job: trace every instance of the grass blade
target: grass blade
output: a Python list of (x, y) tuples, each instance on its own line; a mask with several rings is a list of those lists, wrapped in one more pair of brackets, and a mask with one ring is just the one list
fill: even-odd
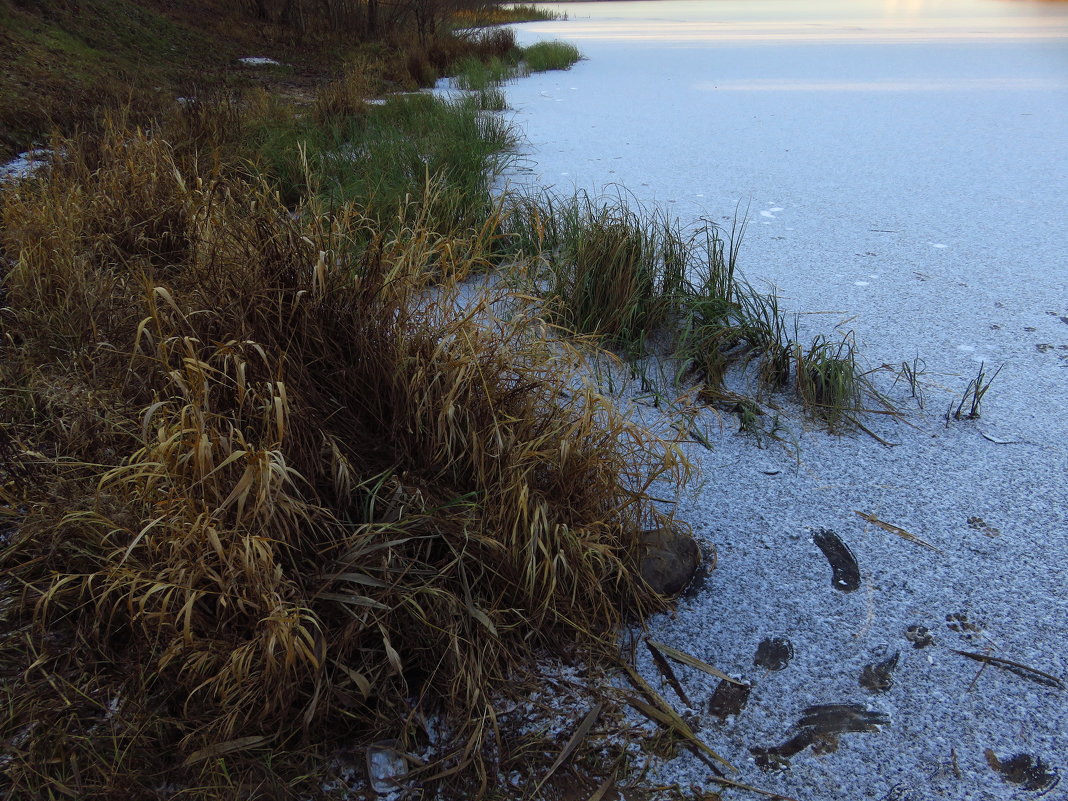
[(253, 735), (234, 739), (212, 745), (194, 752), (185, 760), (184, 765), (188, 766), (199, 762), (261, 745), (269, 741), (266, 736)]
[(669, 712), (642, 701), (633, 694), (626, 693), (628, 703), (651, 720), (661, 724), (674, 731), (690, 744), (722, 764), (733, 770), (737, 770), (731, 763), (719, 755), (700, 739), (692, 729), (677, 713)]
[(586, 738), (596, 723), (603, 709), (603, 704), (599, 703), (589, 711), (548, 770), (532, 791), (531, 795), (536, 796), (542, 787), (561, 765), (573, 754)]
[(389, 606), (373, 599), (363, 596), (351, 594), (323, 592), (317, 594), (317, 598), (336, 601), (336, 602), (347, 605), (365, 607), (389, 611)]
[(657, 641), (648, 640), (652, 645), (666, 656), (676, 661), (689, 666), (733, 684), (742, 685), (744, 683), (731, 677), (699, 659), (687, 653)]
[(740, 782), (735, 781), (722, 777), (718, 777), (713, 775), (708, 778), (722, 785), (752, 792), (771, 798), (775, 801), (798, 801), (796, 799)]
[(687, 707), (692, 707), (693, 705), (686, 694), (674, 671), (668, 662), (658, 649), (646, 638), (645, 643), (655, 663), (660, 671), (679, 697)]
[(927, 542), (905, 530), (895, 525), (883, 521), (877, 518), (874, 514), (862, 512), (858, 510), (854, 510), (856, 515), (868, 522), (873, 524), (910, 542), (935, 551), (939, 553), (945, 553), (941, 549)]

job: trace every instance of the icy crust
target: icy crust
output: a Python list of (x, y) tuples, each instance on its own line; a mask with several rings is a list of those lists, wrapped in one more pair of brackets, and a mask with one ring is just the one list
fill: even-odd
[(16, 158), (0, 166), (0, 183), (13, 180), (17, 180), (32, 176), (36, 171), (50, 162), (51, 152), (47, 150), (21, 152)]
[[(864, 433), (830, 436), (778, 398), (778, 438), (746, 436), (729, 413), (706, 410), (689, 419), (712, 449), (688, 437), (687, 454), (703, 471), (704, 483), (679, 502), (677, 515), (718, 550), (718, 566), (675, 613), (649, 621), (649, 635), (753, 684), (745, 707), (724, 719), (708, 711), (719, 680), (685, 665), (672, 666), (692, 706), (684, 705), (645, 649), (635, 649), (640, 674), (687, 716), (703, 741), (738, 768), (730, 778), (805, 801), (936, 798), (1000, 801), (1063, 794), (1068, 750), (1068, 597), (1064, 565), (1068, 550), (1068, 425), (1063, 399), (1068, 373), (1068, 268), (1062, 200), (1068, 193), (1062, 146), (1068, 139), (1068, 83), (1062, 61), (1068, 42), (1068, 9), (951, 0), (928, 18), (920, 7), (907, 20), (884, 3), (826, 2), (809, 9), (770, 0), (698, 4), (666, 1), (576, 4), (568, 21), (519, 26), (523, 43), (554, 36), (575, 43), (588, 59), (565, 73), (536, 75), (505, 90), (530, 143), (529, 159), (511, 181), (597, 191), (618, 182), (643, 202), (660, 202), (685, 220), (706, 216), (730, 226), (737, 204), (750, 221), (740, 260), (748, 279), (776, 287), (785, 310), (798, 313), (802, 342), (813, 333), (854, 331), (861, 352), (907, 416), (905, 424), (874, 415), (864, 421), (889, 447)], [(649, 755), (653, 783), (716, 790), (710, 766), (681, 747), (673, 757)], [(976, 419), (945, 419), (979, 368), (1003, 365)], [(788, 638), (793, 657), (778, 671), (754, 662), (763, 640)], [(656, 426), (659, 400), (634, 393), (635, 411)], [(914, 389), (901, 379), (903, 362), (920, 371)], [(627, 719), (652, 731), (657, 728), (632, 709)], [(716, 16), (691, 26), (684, 15)]]

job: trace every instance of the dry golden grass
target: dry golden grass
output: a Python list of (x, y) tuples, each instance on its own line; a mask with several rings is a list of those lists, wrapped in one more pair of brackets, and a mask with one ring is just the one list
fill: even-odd
[(348, 117), (363, 115), (367, 110), (366, 100), (381, 95), (385, 90), (384, 65), (374, 59), (365, 56), (355, 58), (346, 65), (341, 75), (318, 89), (313, 107), (313, 117), (318, 124), (325, 125)]
[(185, 789), (188, 797), (286, 797), (319, 789), (310, 763), (335, 746), (394, 736), (413, 749), (420, 743), (419, 717), (439, 713), (455, 733), (455, 749), (438, 767), (479, 773), (484, 744), (494, 736), (493, 696), (508, 691), (509, 667), (540, 652), (607, 653), (623, 619), (664, 607), (637, 575), (639, 529), (662, 521), (651, 495), (654, 481), (684, 481), (688, 467), (674, 447), (649, 436), (580, 378), (582, 356), (549, 336), (539, 319), (498, 320), (486, 298), (459, 303), (456, 279), (486, 266), (498, 220), (462, 239), (435, 234), (415, 202), (387, 229), (350, 204), (325, 217), (309, 206), (291, 214), (267, 186), (176, 160), (165, 141), (117, 126), (99, 144), (56, 143), (66, 155), (53, 172), (0, 192), (0, 249), (9, 261), (0, 358), (0, 508), (13, 525), (0, 551), (0, 692), (5, 710), (0, 723), (8, 785), (15, 796), (151, 797), (162, 784)]

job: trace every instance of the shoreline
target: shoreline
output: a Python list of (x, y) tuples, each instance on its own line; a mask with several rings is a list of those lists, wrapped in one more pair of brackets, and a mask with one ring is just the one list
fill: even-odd
[[(641, 629), (656, 645), (638, 643), (639, 629), (623, 629), (618, 635), (639, 670), (633, 691), (594, 669), (539, 663), (521, 680), (537, 694), (529, 702), (517, 699), (501, 717), (516, 713), (519, 739), (501, 776), (507, 786), (525, 774), (529, 783), (544, 781), (548, 773), (588, 791), (610, 793), (610, 782), (586, 787), (568, 771), (579, 757), (566, 754), (574, 734), (585, 729), (591, 749), (583, 769), (612, 775), (623, 764), (651, 760), (649, 777), (675, 787), (680, 798), (701, 797), (689, 784), (711, 791), (718, 786), (710, 764), (725, 767), (706, 752), (704, 762), (679, 745), (693, 735), (740, 770), (727, 773), (759, 787), (808, 801), (838, 801), (843, 791), (850, 797), (899, 801), (933, 792), (977, 801), (1006, 801), (1031, 783), (1041, 784), (1043, 770), (1065, 768), (1057, 756), (1068, 752), (1068, 705), (1060, 682), (1068, 656), (1056, 648), (1066, 633), (1067, 607), (1056, 555), (1068, 553), (1068, 537), (1058, 511), (1068, 507), (1064, 422), (1056, 417), (1057, 373), (1048, 366), (1059, 357), (1058, 333), (1068, 325), (1068, 307), (1027, 308), (1031, 298), (1046, 297), (1047, 274), (1037, 285), (1011, 286), (1000, 273), (988, 276), (981, 269), (1004, 256), (983, 246), (989, 226), (973, 241), (968, 228), (951, 220), (917, 229), (909, 226), (908, 208), (856, 208), (851, 195), (843, 208), (834, 205), (847, 190), (816, 180), (812, 171), (791, 172), (797, 166), (780, 153), (756, 162), (767, 174), (757, 185), (752, 236), (758, 264), (743, 244), (742, 267), (755, 281), (768, 266), (768, 277), (785, 285), (799, 274), (790, 291), (790, 306), (818, 311), (825, 303), (843, 312), (811, 318), (816, 329), (832, 324), (856, 330), (862, 350), (894, 364), (894, 372), (879, 370), (879, 386), (914, 414), (907, 422), (894, 422), (889, 416), (870, 421), (872, 434), (828, 435), (793, 399), (759, 388), (752, 370), (732, 373), (727, 388), (762, 395), (766, 409), (763, 438), (736, 430), (735, 414), (700, 408), (692, 398), (680, 409), (671, 408), (673, 397), (663, 386), (650, 389), (626, 364), (593, 366), (597, 381), (610, 378), (611, 397), (620, 401), (627, 416), (614, 422), (618, 441), (628, 431), (640, 439), (645, 431), (661, 434), (703, 470), (704, 480), (678, 497), (678, 516), (694, 528), (708, 561), (714, 552), (717, 564), (696, 591), (683, 595), (672, 613), (650, 618)], [(227, 338), (232, 302), (202, 304), (202, 294), (233, 271), (256, 268), (260, 263), (230, 246), (270, 232), (263, 253), (286, 252), (277, 266), (266, 262), (268, 280), (257, 282), (255, 275), (221, 296), (245, 298), (251, 309), (260, 299), (295, 290), (293, 308), (321, 309), (307, 300), (331, 293), (335, 315), (311, 320), (312, 330), (324, 332), (322, 342), (332, 343), (338, 315), (355, 331), (368, 315), (352, 315), (347, 284), (331, 272), (349, 264), (337, 255), (373, 252), (354, 246), (368, 230), (391, 256), (387, 264), (456, 265), (458, 275), (495, 256), (480, 249), (486, 228), (461, 242), (464, 256), (443, 248), (433, 227), (419, 228), (403, 211), (398, 219), (418, 235), (389, 234), (376, 228), (390, 222), (362, 218), (348, 239), (317, 219), (301, 220), (266, 194), (245, 197), (251, 205), (228, 194), (240, 182), (234, 175), (216, 204), (201, 205), (212, 196), (182, 177), (171, 190), (179, 202), (166, 207), (199, 210), (188, 219), (216, 214), (207, 229), (190, 229), (189, 270), (222, 253), (229, 266), (190, 286), (181, 285), (183, 269), (167, 260), (186, 251), (162, 234), (158, 240), (94, 239), (91, 254), (110, 241), (120, 254), (119, 267), (158, 259), (167, 267), (151, 274), (172, 300), (152, 290), (150, 316), (161, 333), (144, 347), (158, 349), (156, 363), (141, 346), (142, 328), (107, 321), (115, 333), (138, 331), (138, 342), (125, 348), (145, 366), (123, 380), (140, 385), (141, 414), (117, 420), (105, 433), (117, 443), (136, 440), (142, 430), (144, 454), (157, 454), (142, 467), (170, 471), (143, 500), (151, 507), (183, 510), (187, 501), (195, 505), (205, 488), (217, 494), (215, 514), (220, 522), (213, 536), (244, 537), (243, 525), (227, 526), (254, 506), (257, 514), (268, 508), (258, 503), (235, 505), (235, 487), (245, 480), (237, 468), (250, 453), (264, 454), (265, 464), (281, 453), (289, 467), (310, 472), (325, 467), (315, 448), (305, 451), (285, 438), (293, 426), (318, 425), (316, 402), (332, 392), (356, 409), (395, 384), (393, 370), (377, 384), (376, 392), (350, 393), (330, 372), (303, 384), (307, 367), (324, 361), (322, 356), (288, 362), (289, 347), (268, 348), (258, 357), (248, 343), (273, 342), (279, 328), (273, 308), (266, 300), (262, 315), (240, 321), (239, 334)], [(704, 155), (701, 170), (720, 157), (729, 176), (687, 168), (694, 150), (643, 150), (637, 137), (644, 129), (613, 126), (612, 103), (625, 96), (629, 112), (650, 101), (642, 99), (640, 73), (649, 71), (637, 57), (614, 62), (610, 48), (591, 56), (573, 72), (526, 78), (503, 87), (509, 96), (521, 98), (513, 118), (525, 118), (522, 133), (534, 137), (536, 171), (565, 172), (570, 178), (604, 168), (590, 161), (591, 156), (643, 177), (650, 193), (660, 192), (675, 207), (711, 209), (721, 220), (723, 197), (748, 180), (744, 161), (770, 140), (753, 143), (754, 131), (762, 129), (749, 119), (736, 123), (728, 112), (714, 117), (723, 144)], [(459, 589), (444, 587), (438, 596), (451, 612), (431, 627), (433, 632), (459, 625), (460, 637), (453, 644), (488, 642), (514, 624), (512, 602), (498, 608), (493, 593), (481, 594), (512, 568), (495, 564), (492, 531), (482, 536), (478, 514), (467, 520), (465, 509), (480, 509), (472, 498), (505, 497), (507, 492), (487, 492), (480, 484), (468, 494), (450, 483), (443, 497), (439, 486), (419, 472), (373, 473), (368, 519), (358, 524), (385, 523), (383, 534), (398, 552), (405, 541), (396, 532), (416, 528), (441, 510), (448, 513), (434, 524), (444, 543), (457, 533), (461, 552), (487, 545), (484, 557), (471, 563), (477, 581), (461, 576)], [(119, 491), (136, 491), (122, 481), (129, 471), (108, 472), (109, 496), (97, 499), (92, 488), (104, 485), (90, 475), (71, 477), (68, 487), (86, 486), (85, 508), (104, 506), (109, 518), (68, 529), (87, 555), (101, 550), (93, 531), (108, 532), (97, 539), (124, 552), (122, 565), (130, 570), (152, 567), (144, 546), (159, 543), (210, 559), (213, 552), (188, 535), (202, 518), (177, 516), (167, 538), (156, 542), (153, 526), (140, 530), (145, 519), (106, 506)], [(321, 590), (340, 604), (351, 601), (338, 630), (351, 631), (352, 610), (374, 609), (389, 597), (390, 571), (317, 585), (325, 576), (352, 572), (320, 570), (302, 579), (313, 591), (306, 605), (327, 620), (342, 607), (331, 607)], [(205, 429), (201, 434), (231, 453), (192, 483), (190, 493), (168, 496), (166, 504), (157, 495), (183, 485), (201, 461), (166, 451), (166, 442), (184, 445), (180, 427), (185, 419), (225, 422), (228, 418), (207, 405), (208, 398), (227, 404), (234, 389), (238, 414), (227, 441), (225, 427)], [(378, 294), (401, 304), (382, 318), (411, 320), (416, 328), (429, 320), (441, 325), (427, 341), (459, 346), (489, 334), (444, 318), (432, 299), (426, 305), (409, 305), (398, 285), (430, 280), (422, 267)], [(979, 420), (943, 420), (946, 398), (958, 398), (982, 357), (1014, 354), (1023, 357), (995, 380)], [(82, 425), (73, 413), (83, 395), (56, 393), (57, 385), (33, 384), (33, 370), (12, 373), (28, 383), (20, 425), (40, 426), (46, 420)], [(333, 429), (338, 410), (326, 405), (322, 430), (336, 450), (327, 474), (306, 482), (326, 499), (346, 495), (339, 490), (346, 476), (357, 475), (357, 494), (366, 475), (345, 472), (363, 454), (376, 448), (356, 447)], [(215, 739), (187, 756), (217, 780), (219, 770), (269, 750), (264, 740)], [(716, 712), (721, 679), (696, 664), (672, 658), (673, 647), (751, 685), (747, 704), (726, 715)], [(462, 358), (435, 362), (431, 348), (427, 369), (413, 373), (412, 384), (426, 375), (459, 375), (452, 390), (466, 399), (454, 408), (479, 407), (474, 378), (463, 378)], [(426, 720), (421, 704), (398, 692), (398, 707), (414, 742), (435, 741), (444, 727), (440, 720)], [(343, 794), (360, 786), (361, 754), (354, 749), (332, 754), (329, 768), (343, 777), (323, 794)], [(266, 542), (293, 540), (292, 551), (319, 553), (335, 545), (301, 540), (305, 527), (290, 530), (265, 511)], [(575, 559), (578, 570), (599, 588), (612, 585), (611, 573), (598, 573), (605, 563), (601, 529), (595, 528), (592, 554)], [(560, 482), (569, 516), (581, 501), (590, 476), (616, 455), (591, 460), (578, 479)], [(328, 684), (341, 691), (332, 702), (351, 710), (365, 684), (346, 672), (330, 672)], [(56, 333), (46, 325), (29, 326), (18, 337), (86, 336), (75, 315), (57, 315)], [(393, 648), (384, 627), (381, 665), (372, 665), (385, 687), (393, 664), (409, 658), (407, 647)], [(562, 434), (562, 446), (531, 447), (529, 458), (549, 458), (549, 472), (577, 452)], [(456, 430), (479, 433), (488, 429), (479, 420), (497, 420), (497, 410), (525, 396), (513, 387), (471, 424)], [(341, 503), (309, 531), (347, 537), (359, 527), (336, 526), (328, 518), (359, 513)], [(576, 386), (555, 376), (566, 413), (589, 420)], [(329, 350), (334, 360), (356, 375), (368, 364), (377, 364), (383, 348), (347, 363), (352, 348)], [(288, 494), (296, 483), (263, 481), (280, 500), (278, 508), (305, 509), (304, 495)], [(478, 365), (506, 364), (512, 333), (487, 344)], [(41, 647), (48, 660), (76, 653), (61, 632), (47, 632)], [(114, 712), (137, 696), (113, 694), (99, 704), (99, 725), (115, 725)], [(85, 471), (120, 464), (118, 446), (84, 455)], [(355, 441), (382, 446), (383, 430), (402, 438), (421, 426), (380, 424), (373, 435), (361, 434)], [(290, 653), (311, 675), (320, 669), (315, 638)], [(547, 356), (535, 333), (515, 330), (515, 342), (524, 343), (531, 365)], [(661, 122), (654, 132), (659, 143), (669, 143), (672, 128), (686, 129), (670, 111), (649, 116)], [(410, 447), (419, 461), (457, 444), (452, 436)], [(936, 335), (946, 339), (944, 352), (929, 356), (932, 367), (924, 370), (919, 345)], [(116, 154), (131, 146), (154, 158), (153, 143), (133, 136), (115, 138)], [(500, 438), (459, 448), (460, 458), (499, 452)], [(402, 348), (398, 365), (424, 358), (408, 339), (382, 340)], [(134, 314), (144, 299), (136, 291), (123, 296), (117, 314)], [(122, 341), (107, 337), (99, 369), (105, 372), (109, 353), (124, 352)], [(179, 359), (165, 348), (192, 340), (195, 358)], [(92, 410), (102, 420), (107, 411), (107, 392), (92, 394)], [(51, 308), (52, 300), (36, 309), (24, 301), (31, 284), (18, 284), (22, 313)], [(881, 249), (893, 231), (893, 250), (869, 254), (863, 248), (877, 240)], [(199, 623), (211, 615), (210, 603), (189, 605)], [(911, 199), (940, 203), (940, 190), (928, 188)], [(206, 230), (230, 232), (212, 241), (214, 249), (196, 238)], [(902, 379), (901, 360), (912, 360), (915, 384)], [(244, 591), (239, 573), (211, 567)], [(198, 381), (217, 381), (200, 396), (187, 390)], [(72, 437), (69, 448), (92, 447), (91, 437)], [(524, 585), (519, 578), (500, 583), (505, 595)], [(996, 161), (985, 176), (990, 186), (1000, 186)], [(503, 511), (501, 531), (522, 531)], [(670, 81), (660, 81), (656, 97), (671, 97)], [(791, 137), (805, 132), (803, 120), (786, 126)], [(433, 549), (412, 556), (421, 571)], [(183, 417), (176, 412), (185, 404), (204, 413)], [(593, 118), (603, 135), (575, 123)], [(575, 544), (571, 535), (552, 541), (563, 549)], [(563, 716), (550, 710), (559, 698), (567, 700)], [(901, 354), (895, 343), (916, 345), (916, 353)], [(648, 709), (661, 707), (657, 725), (650, 725)], [(258, 360), (279, 359), (261, 375)], [(663, 497), (659, 483), (649, 495), (650, 504)], [(4, 236), (38, 230), (22, 224)], [(432, 382), (426, 396), (432, 406), (438, 396)], [(319, 428), (300, 440), (318, 443)], [(252, 216), (263, 227), (248, 228), (243, 221)], [(150, 157), (128, 160), (138, 166), (153, 163)], [(48, 556), (66, 553), (63, 539)], [(309, 681), (289, 685), (309, 694)], [(275, 651), (269, 650), (263, 664), (276, 664)], [(72, 599), (71, 620), (84, 602)], [(396, 668), (401, 682), (418, 679)], [(561, 421), (551, 414), (543, 423), (550, 428)], [(25, 453), (0, 464), (18, 466)], [(643, 696), (642, 682), (661, 700)], [(279, 376), (285, 376), (286, 397), (278, 389)], [(135, 193), (111, 192), (118, 202)], [(507, 460), (492, 460), (491, 475)], [(630, 80), (630, 94), (614, 89)], [(20, 507), (4, 500), (0, 512)], [(858, 149), (854, 155), (871, 155), (876, 149)], [(286, 270), (294, 265), (313, 266), (312, 270)], [(18, 738), (30, 737), (31, 728), (16, 732)], [(537, 115), (549, 110), (549, 127)], [(573, 361), (555, 353), (570, 371)], [(124, 216), (104, 215), (102, 225)], [(55, 694), (42, 682), (43, 698)], [(262, 410), (284, 409), (281, 418)], [(545, 410), (536, 396), (530, 408)], [(507, 414), (507, 426), (523, 422)], [(680, 104), (692, 117), (698, 108)], [(743, 106), (748, 111), (768, 112), (758, 106)], [(255, 618), (278, 622), (277, 614)], [(625, 73), (613, 84), (612, 70)], [(377, 563), (367, 562), (367, 571), (378, 570)], [(12, 754), (0, 754), (7, 768)], [(197, 363), (212, 367), (197, 374)], [(390, 750), (379, 750), (389, 764)], [(198, 637), (215, 636), (198, 628)], [(0, 491), (8, 492), (8, 482), (0, 484)]]
[[(680, 84), (659, 80), (665, 70), (700, 80), (684, 50), (664, 50), (654, 72), (641, 51), (626, 54), (607, 40), (568, 35), (566, 24), (537, 24), (521, 29), (568, 37), (591, 59), (568, 76), (551, 76), (506, 91), (536, 151), (534, 177), (593, 189), (609, 180), (655, 195), (681, 217), (691, 208), (718, 218), (738, 200), (730, 191), (751, 181), (755, 223), (739, 266), (751, 279), (770, 278), (798, 310), (841, 309), (828, 317), (856, 329), (862, 352), (877, 364), (927, 359), (920, 386), (926, 402), (903, 424), (874, 427), (894, 448), (886, 448), (860, 434), (836, 439), (809, 427), (798, 413), (782, 412), (797, 437), (801, 459), (719, 429), (713, 417), (705, 419), (712, 452), (694, 443), (686, 448), (711, 482), (703, 495), (683, 499), (678, 515), (718, 548), (719, 563), (699, 598), (683, 598), (675, 614), (650, 621), (650, 635), (755, 684), (747, 707), (723, 724), (707, 712), (717, 682), (690, 668), (675, 666), (707, 743), (741, 769), (743, 781), (804, 799), (928, 797), (932, 793), (994, 801), (1019, 797), (1022, 787), (995, 768), (1020, 753), (1063, 773), (1068, 711), (1063, 690), (963, 657), (957, 652), (990, 653), (1063, 678), (1068, 664), (1062, 648), (1068, 610), (1056, 554), (1068, 553), (1068, 535), (1058, 510), (1066, 509), (1064, 427), (1047, 400), (1058, 396), (1057, 343), (1066, 340), (1052, 248), (1035, 249), (1047, 272), (1028, 284), (1029, 254), (1019, 254), (1027, 301), (1018, 295), (1015, 266), (1004, 275), (987, 255), (994, 228), (954, 222), (975, 217), (947, 209), (936, 215), (859, 202), (861, 189), (835, 173), (803, 168), (798, 152), (817, 162), (829, 150), (805, 139), (818, 126), (792, 119), (804, 108), (786, 92), (777, 108), (761, 98), (717, 102), (717, 94), (687, 95)], [(854, 703), (889, 716), (877, 731), (843, 734), (835, 753), (800, 751), (782, 773), (760, 770), (750, 749), (775, 749), (790, 740), (809, 705)], [(945, 407), (981, 363), (1007, 366), (992, 386), (978, 421), (943, 421)], [(823, 529), (834, 531), (858, 559), (861, 589), (844, 595), (832, 588), (830, 567), (811, 537)], [(710, 774), (701, 761), (683, 755), (659, 763), (653, 775), (665, 784), (703, 784)], [(781, 671), (762, 670), (752, 664), (759, 641), (781, 635), (793, 641), (794, 659)], [(764, 51), (735, 49), (718, 66), (729, 74), (770, 70)], [(865, 667), (896, 655), (893, 688), (875, 693), (859, 685)], [(895, 188), (876, 148), (859, 145), (849, 153), (889, 191)], [(656, 137), (624, 134), (620, 114), (643, 108)], [(650, 656), (638, 649), (640, 673), (674, 701), (676, 697)], [(945, 189), (916, 175), (921, 209), (932, 209), (945, 198)], [(859, 512), (899, 528), (943, 551), (931, 551), (861, 518)], [(684, 149), (702, 125), (719, 135), (714, 149)], [(846, 97), (829, 96), (820, 123), (845, 115)], [(919, 649), (905, 635), (917, 625), (929, 630), (935, 645)], [(1011, 171), (995, 164), (985, 172), (1007, 187)], [(1039, 198), (1020, 204), (1051, 224)], [(946, 155), (953, 165), (967, 161), (963, 144)], [(907, 106), (890, 97), (883, 103), (903, 114)], [(962, 181), (941, 167), (945, 187)], [(823, 219), (856, 238), (830, 234)], [(886, 46), (886, 62), (896, 66), (896, 51)], [(719, 112), (707, 120), (698, 102)], [(688, 108), (686, 118), (671, 116), (670, 109)], [(765, 166), (756, 180), (747, 164)], [(1023, 157), (1002, 152), (1007, 165)], [(883, 161), (899, 153), (888, 145)]]

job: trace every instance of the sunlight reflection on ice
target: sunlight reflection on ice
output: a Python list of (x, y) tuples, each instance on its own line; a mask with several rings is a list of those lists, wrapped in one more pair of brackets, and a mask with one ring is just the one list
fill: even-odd
[(724, 25), (691, 25), (683, 27), (674, 24), (631, 26), (616, 23), (609, 26), (599, 26), (575, 24), (567, 30), (570, 36), (587, 40), (603, 39), (660, 42), (687, 42), (708, 41), (751, 44), (784, 42), (830, 44), (887, 43), (930, 43), (960, 41), (982, 42), (1068, 39), (1068, 29), (1053, 27), (1022, 28), (1007, 30), (990, 28), (963, 29), (937, 26), (912, 28), (862, 27), (842, 29), (808, 28), (804, 30), (796, 30), (787, 25), (750, 28), (734, 28)]
[(701, 91), (784, 92), (844, 92), (848, 91), (867, 92), (965, 91), (1029, 91), (1056, 90), (1068, 87), (1068, 80), (1009, 78), (986, 78), (934, 79), (918, 81), (882, 80), (876, 81), (805, 81), (759, 80), (708, 82), (694, 84), (693, 88)]
[[(729, 2), (683, 6), (684, 13), (672, 9), (681, 4), (663, 0), (653, 20), (639, 3), (631, 9), (613, 10), (610, 18), (583, 18), (583, 4), (575, 4), (573, 16), (567, 23), (568, 35), (582, 39), (603, 39), (658, 42), (687, 42), (710, 41), (747, 44), (801, 42), (830, 44), (1007, 41), (1068, 39), (1068, 20), (1061, 14), (998, 15), (997, 9), (987, 6), (985, 13), (975, 14), (975, 6), (965, 3), (943, 4), (932, 14), (922, 0), (888, 0), (881, 9), (873, 3), (851, 5), (848, 17), (842, 17), (842, 3), (807, 3), (803, 20), (797, 17), (797, 7), (771, 1), (754, 6)], [(527, 27), (533, 32), (555, 23), (533, 23)], [(764, 19), (753, 19), (759, 13)]]

